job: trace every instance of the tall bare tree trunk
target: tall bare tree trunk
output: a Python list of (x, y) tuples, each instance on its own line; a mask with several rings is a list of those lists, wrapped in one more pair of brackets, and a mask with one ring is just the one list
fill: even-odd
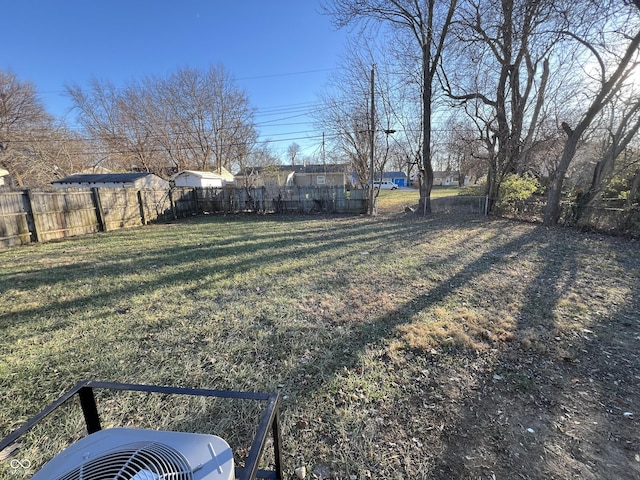
[(566, 141), (562, 156), (555, 174), (549, 188), (548, 193), (547, 204), (544, 216), (544, 225), (553, 225), (557, 224), (560, 218), (561, 210), (560, 203), (563, 185), (567, 170), (575, 154), (582, 131), (579, 133), (576, 131), (571, 131)]
[[(458, 0), (449, 0), (441, 2), (434, 0), (416, 1), (394, 0), (330, 0), (324, 10), (334, 17), (334, 21), (340, 28), (361, 20), (365, 22), (369, 20), (391, 24), (414, 37), (421, 50), (422, 62), (422, 130), (423, 134), (422, 157), (422, 174), (420, 180), (420, 194), (419, 213), (426, 214), (431, 212), (430, 196), (433, 183), (433, 168), (431, 162), (431, 136), (433, 88), (433, 82), (444, 48), (445, 42)], [(434, 19), (436, 4), (441, 7), (442, 11), (446, 8), (446, 16), (437, 15)], [(438, 32), (434, 32), (434, 22), (437, 26)]]
[(432, 110), (431, 106), (432, 98), (432, 81), (430, 77), (431, 56), (430, 45), (426, 42), (422, 47), (423, 79), (423, 116), (422, 120), (423, 130), (422, 163), (423, 163), (422, 174), (420, 177), (420, 189), (419, 212), (425, 215), (432, 212), (430, 199), (431, 191), (433, 186), (434, 174), (431, 158), (431, 124)]
[(635, 174), (626, 204), (627, 208), (631, 208), (634, 203), (637, 196), (640, 190), (640, 169), (637, 169)]

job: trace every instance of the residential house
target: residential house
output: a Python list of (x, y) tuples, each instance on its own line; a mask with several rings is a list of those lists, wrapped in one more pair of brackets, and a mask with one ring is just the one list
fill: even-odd
[(141, 172), (143, 173), (120, 173), (98, 174), (76, 174), (51, 182), (52, 186), (56, 188), (123, 188), (146, 189), (169, 189), (169, 182), (153, 174)]
[(279, 165), (270, 165), (268, 166), (263, 166), (247, 167), (237, 172), (234, 176), (236, 186), (241, 187), (278, 187), (286, 185), (288, 176), (292, 173), (291, 167)]
[(290, 184), (300, 187), (342, 187), (351, 183), (350, 178), (350, 166), (347, 164), (317, 164), (315, 165), (307, 165), (294, 171), (290, 179)]
[(457, 172), (449, 171), (434, 171), (434, 177), (433, 186), (458, 186), (458, 180), (459, 176)]
[(405, 172), (397, 171), (390, 172), (384, 172), (382, 176), (382, 180), (387, 180), (392, 182), (399, 187), (403, 187), (407, 185), (407, 175)]
[(350, 166), (346, 164), (321, 164), (317, 165), (275, 165), (263, 167), (249, 167), (235, 174), (236, 185), (240, 186), (267, 187), (283, 187), (287, 186), (310, 187), (328, 187), (343, 186), (350, 183)]
[[(434, 171), (434, 175), (433, 186), (446, 186), (444, 187), (452, 186), (456, 187), (459, 186), (459, 176), (458, 172), (448, 171)], [(419, 183), (420, 181), (419, 174), (414, 174), (411, 178), (411, 185), (419, 189)], [(465, 175), (463, 185), (469, 185), (471, 182), (471, 177)]]

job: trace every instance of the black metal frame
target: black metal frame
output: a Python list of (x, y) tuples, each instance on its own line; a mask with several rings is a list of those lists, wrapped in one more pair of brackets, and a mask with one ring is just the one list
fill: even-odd
[[(77, 384), (44, 409), (6, 437), (0, 441), (0, 451), (5, 449), (47, 416), (77, 394), (81, 405), (88, 433), (94, 433), (102, 429), (93, 389), (105, 389), (123, 391), (133, 391), (179, 395), (185, 395), (260, 401), (267, 402), (263, 412), (244, 467), (235, 467), (235, 477), (239, 480), (269, 479), (278, 480), (284, 480), (282, 471), (280, 426), (278, 408), (279, 410), (280, 397), (278, 393), (271, 394), (203, 389), (199, 389), (135, 384), (129, 384), (84, 380)], [(273, 437), (274, 459), (275, 470), (258, 470), (258, 464), (263, 452), (269, 431), (271, 431)]]

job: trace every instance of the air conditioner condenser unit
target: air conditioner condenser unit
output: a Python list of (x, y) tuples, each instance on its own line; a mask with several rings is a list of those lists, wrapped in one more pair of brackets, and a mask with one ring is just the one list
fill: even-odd
[(111, 428), (97, 431), (81, 439), (68, 447), (46, 464), (33, 476), (31, 480), (233, 480), (235, 476), (232, 450), (225, 440), (215, 435), (125, 428)]

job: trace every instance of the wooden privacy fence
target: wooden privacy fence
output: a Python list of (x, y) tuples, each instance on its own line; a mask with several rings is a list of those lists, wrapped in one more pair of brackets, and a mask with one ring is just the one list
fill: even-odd
[(202, 213), (237, 213), (246, 212), (307, 213), (318, 212), (359, 214), (367, 212), (367, 195), (365, 190), (347, 190), (343, 188), (285, 188), (281, 189), (253, 188), (185, 188), (165, 190), (146, 190), (106, 188), (80, 189), (63, 189), (51, 191), (24, 190), (0, 192), (0, 247), (7, 247), (34, 242), (39, 242), (141, 225), (156, 221), (170, 220)]

